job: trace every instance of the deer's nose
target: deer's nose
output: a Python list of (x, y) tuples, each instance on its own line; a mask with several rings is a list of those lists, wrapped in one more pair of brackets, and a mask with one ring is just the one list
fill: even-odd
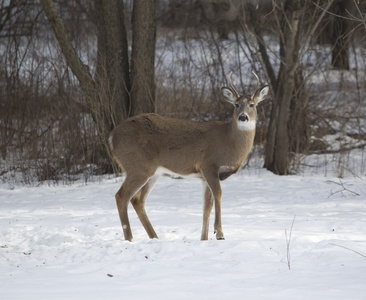
[(245, 114), (241, 114), (239, 117), (239, 121), (244, 122), (249, 121), (249, 117)]

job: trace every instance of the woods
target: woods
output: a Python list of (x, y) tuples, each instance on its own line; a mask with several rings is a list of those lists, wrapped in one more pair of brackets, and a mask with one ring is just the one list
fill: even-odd
[(156, 31), (156, 1), (136, 2), (133, 8), (132, 17), (132, 29), (131, 79), (130, 77), (128, 47), (124, 20), (123, 3), (119, 1), (95, 1), (98, 27), (98, 49), (96, 82), (90, 73), (88, 66), (84, 65), (73, 48), (58, 10), (52, 0), (41, 0), (42, 6), (55, 34), (57, 40), (68, 65), (78, 80), (86, 100), (87, 108), (93, 118), (98, 134), (107, 153), (108, 153), (108, 137), (112, 129), (124, 119), (130, 116), (145, 112), (153, 112), (155, 100), (154, 66)]
[(251, 71), (255, 71), (263, 82), (271, 84), (271, 99), (262, 112), (258, 123), (255, 154), (264, 166), (276, 174), (285, 175), (297, 172), (301, 166), (303, 155), (333, 151), (327, 140), (329, 135), (342, 134), (339, 153), (344, 155), (346, 149), (363, 148), (365, 144), (364, 104), (365, 90), (365, 4), (358, 1), (231, 1), (227, 0), (185, 1), (110, 1), (96, 0), (91, 2), (42, 0), (38, 1), (7, 1), (0, 5), (1, 85), (0, 141), (2, 173), (10, 178), (13, 170), (21, 171), (24, 183), (39, 180), (69, 181), (81, 174), (86, 178), (94, 174), (109, 173), (116, 170), (108, 152), (107, 141), (110, 131), (125, 118), (146, 112), (156, 112), (163, 115), (202, 121), (214, 119), (228, 120), (230, 108), (221, 101), (219, 89), (226, 84), (227, 75), (231, 70), (241, 90), (251, 90), (255, 83)]

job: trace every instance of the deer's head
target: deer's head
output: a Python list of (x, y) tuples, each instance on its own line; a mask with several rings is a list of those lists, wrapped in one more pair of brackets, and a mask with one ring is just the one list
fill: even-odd
[(232, 104), (234, 107), (233, 118), (233, 122), (236, 122), (237, 126), (240, 130), (254, 130), (256, 125), (257, 110), (256, 108), (258, 104), (265, 99), (268, 93), (269, 89), (268, 85), (259, 88), (259, 80), (256, 74), (258, 84), (255, 90), (252, 95), (240, 95), (233, 86), (231, 82), (231, 72), (228, 78), (229, 87), (223, 87), (222, 92), (225, 100)]

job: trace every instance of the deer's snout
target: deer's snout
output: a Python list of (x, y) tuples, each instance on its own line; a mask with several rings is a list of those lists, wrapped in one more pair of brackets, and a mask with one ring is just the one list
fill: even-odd
[(249, 120), (249, 119), (248, 115), (243, 113), (244, 114), (239, 115), (239, 121), (244, 122), (250, 121)]

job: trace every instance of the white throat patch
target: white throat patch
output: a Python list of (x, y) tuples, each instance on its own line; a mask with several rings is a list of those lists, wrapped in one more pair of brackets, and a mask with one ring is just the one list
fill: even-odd
[(256, 121), (252, 120), (250, 121), (246, 121), (244, 122), (238, 121), (237, 126), (238, 124), (238, 129), (240, 130), (249, 131), (254, 130), (256, 127)]

